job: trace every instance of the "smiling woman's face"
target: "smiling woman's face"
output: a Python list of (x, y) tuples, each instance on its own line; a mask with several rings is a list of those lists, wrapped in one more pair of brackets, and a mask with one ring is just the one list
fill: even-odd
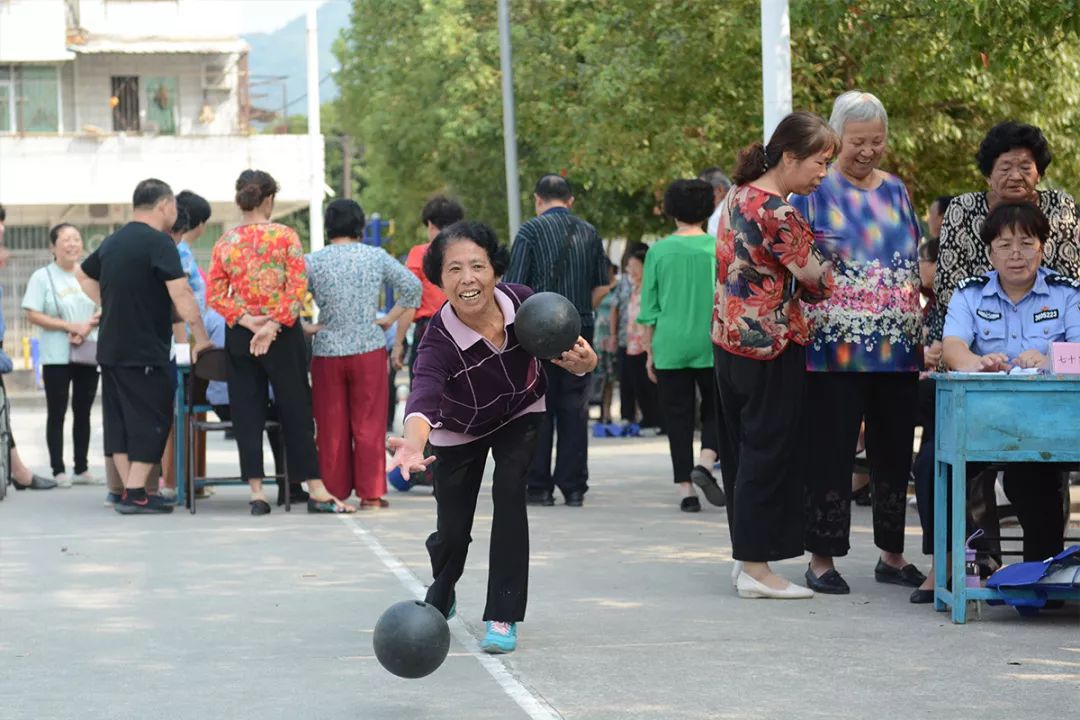
[(493, 267), (486, 251), (471, 239), (451, 239), (444, 249), (441, 281), (443, 290), (456, 314), (462, 318), (481, 316), (486, 311), (490, 303), (494, 303), (494, 291), (496, 280)]

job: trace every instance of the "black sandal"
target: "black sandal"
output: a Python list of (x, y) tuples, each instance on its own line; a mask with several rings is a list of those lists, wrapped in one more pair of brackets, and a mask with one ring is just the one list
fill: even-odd
[(680, 504), (680, 511), (687, 512), (693, 513), (700, 512), (701, 506), (699, 499), (695, 496), (689, 496), (684, 498), (683, 498)]
[(254, 516), (259, 516), (266, 515), (271, 513), (271, 507), (267, 501), (260, 499), (250, 501), (250, 513)]

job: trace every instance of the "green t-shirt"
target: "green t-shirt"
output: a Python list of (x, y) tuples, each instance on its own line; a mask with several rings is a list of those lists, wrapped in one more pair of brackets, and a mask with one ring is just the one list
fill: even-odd
[[(69, 322), (84, 322), (89, 320), (97, 310), (95, 304), (82, 290), (74, 274), (65, 271), (53, 262), (47, 266), (36, 270), (29, 279), (21, 305), (23, 309), (36, 311)], [(40, 356), (42, 365), (61, 365), (70, 362), (70, 342), (67, 333), (63, 331), (38, 328), (40, 335)], [(97, 328), (87, 338), (97, 340)]]
[(716, 269), (715, 238), (703, 233), (697, 236), (671, 235), (654, 244), (646, 255), (643, 274), (640, 311), (637, 323), (655, 326), (652, 343), (654, 366), (660, 370), (713, 367), (713, 350), (711, 334)]

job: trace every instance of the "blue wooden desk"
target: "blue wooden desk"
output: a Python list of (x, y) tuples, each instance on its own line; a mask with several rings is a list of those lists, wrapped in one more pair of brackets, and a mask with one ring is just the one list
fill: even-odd
[[(1002, 599), (1003, 593), (989, 588), (970, 589), (965, 587), (966, 467), (968, 462), (1080, 462), (1080, 376), (1015, 376), (984, 374), (936, 374), (936, 418), (934, 524), (934, 564), (935, 608), (940, 611), (951, 606), (953, 623), (966, 623), (967, 600)], [(1080, 600), (1080, 590), (1048, 591), (1048, 597)], [(952, 466), (951, 538), (948, 538), (948, 469)], [(952, 592), (946, 586), (946, 551), (951, 552)], [(1010, 591), (1009, 596), (1023, 596), (1023, 591)]]
[(187, 430), (187, 405), (186, 388), (191, 371), (191, 365), (177, 365), (177, 384), (174, 407), (175, 416), (174, 421), (175, 432), (174, 463), (176, 481), (177, 503), (179, 507), (186, 507), (187, 477)]

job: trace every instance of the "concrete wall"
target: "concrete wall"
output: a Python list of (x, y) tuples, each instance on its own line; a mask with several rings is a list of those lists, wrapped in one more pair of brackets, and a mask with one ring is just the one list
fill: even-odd
[(70, 56), (65, 47), (66, 37), (65, 6), (63, 0), (6, 0), (0, 3), (0, 62), (54, 62)]
[[(61, 221), (100, 224), (125, 221), (129, 215), (131, 193), (138, 181), (147, 177), (161, 177), (177, 190), (189, 188), (203, 195), (214, 204), (215, 219), (224, 222), (239, 216), (233, 203), (235, 178), (247, 167), (269, 171), (281, 185), (278, 206), (281, 211), (308, 206), (309, 145), (306, 135), (204, 136), (32, 136), (0, 136), (0, 191), (11, 225), (43, 225)], [(108, 205), (107, 212), (91, 213), (90, 205)]]

